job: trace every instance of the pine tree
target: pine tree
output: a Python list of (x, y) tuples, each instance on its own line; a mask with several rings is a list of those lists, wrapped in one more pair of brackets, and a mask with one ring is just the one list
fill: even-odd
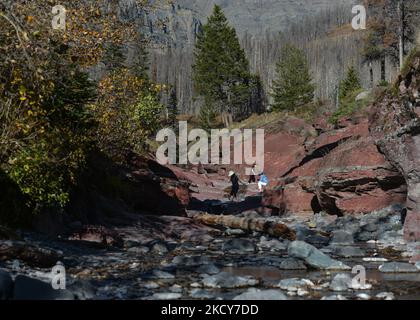
[(131, 67), (130, 68), (135, 76), (148, 81), (150, 80), (148, 75), (149, 69), (149, 60), (148, 51), (146, 47), (146, 42), (139, 33), (134, 44), (133, 43), (134, 55)]
[(407, 53), (409, 45), (415, 42), (416, 25), (416, 21), (420, 15), (418, 0), (367, 0), (369, 18), (368, 23), (368, 30), (364, 38), (363, 56), (366, 63), (370, 63), (371, 81), (373, 83), (373, 75), (372, 62), (377, 61), (381, 61), (381, 80), (386, 81), (386, 57), (390, 57), (402, 67), (404, 57)]
[(341, 100), (357, 90), (361, 89), (361, 84), (358, 73), (354, 67), (355, 66), (350, 66), (347, 71), (347, 75), (345, 79), (340, 83), (340, 100)]
[(173, 88), (171, 91), (168, 103), (168, 118), (170, 126), (175, 129), (177, 128), (178, 105), (178, 104), (176, 88)]
[(125, 65), (125, 56), (123, 50), (122, 45), (115, 43), (109, 43), (106, 47), (102, 61), (105, 65), (106, 66), (108, 71), (114, 71), (114, 70), (123, 68)]
[(314, 85), (313, 85), (308, 63), (303, 51), (296, 47), (290, 44), (286, 44), (282, 49), (279, 61), (276, 67), (277, 78), (273, 82), (272, 91), (271, 95), (273, 99), (272, 109), (276, 111), (285, 110), (295, 110), (300, 107), (311, 102), (314, 97)]
[(194, 71), (193, 76), (196, 93), (203, 98), (207, 108), (215, 108), (214, 112), (221, 113), (226, 112), (237, 116), (241, 114), (245, 104), (249, 103), (251, 94), (249, 64), (244, 51), (241, 47), (234, 28), (230, 27), (228, 22), (220, 6), (216, 5), (211, 16), (209, 18), (207, 24), (203, 26), (203, 32), (198, 37), (194, 53), (195, 57)]

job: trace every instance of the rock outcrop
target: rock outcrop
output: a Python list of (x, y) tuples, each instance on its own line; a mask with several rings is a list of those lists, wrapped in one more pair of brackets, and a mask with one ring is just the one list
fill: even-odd
[(305, 140), (304, 144), (293, 149), (305, 151), (288, 155), (295, 160), (288, 161), (293, 164), (286, 173), (280, 166), (277, 185), (265, 193), (263, 199), (263, 205), (273, 209), (279, 213), (310, 214), (324, 211), (334, 215), (363, 214), (384, 208), (394, 204), (400, 204), (405, 202), (406, 190), (404, 178), (385, 158), (377, 149), (374, 139), (369, 134), (367, 119), (356, 119), (355, 122), (347, 121), (341, 121), (338, 129), (331, 129), (324, 125), (318, 137)]
[(399, 171), (404, 177), (406, 181), (408, 189), (407, 204), (407, 214), (405, 224), (405, 236), (407, 240), (420, 240), (420, 117), (420, 102), (419, 98), (420, 82), (420, 54), (417, 54), (413, 59), (411, 67), (404, 75), (400, 77), (397, 86), (398, 93), (386, 93), (373, 107), (370, 117), (370, 130), (375, 139), (378, 146), (381, 151), (385, 156)]

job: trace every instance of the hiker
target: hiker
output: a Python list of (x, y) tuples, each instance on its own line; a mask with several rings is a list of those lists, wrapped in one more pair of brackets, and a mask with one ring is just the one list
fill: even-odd
[(264, 174), (266, 173), (262, 172), (259, 177), (258, 188), (260, 193), (264, 191), (266, 186), (267, 186), (269, 182), (268, 177)]
[(248, 184), (249, 182), (249, 184), (257, 182), (256, 181), (256, 174), (257, 176), (255, 169), (256, 171), (256, 164), (254, 163), (251, 169), (251, 174), (249, 178)]
[(238, 176), (234, 171), (230, 171), (229, 173), (229, 177), (232, 185), (231, 192), (229, 198), (229, 200), (234, 199), (236, 200), (239, 189), (239, 183), (246, 185), (245, 184), (245, 183), (240, 180)]

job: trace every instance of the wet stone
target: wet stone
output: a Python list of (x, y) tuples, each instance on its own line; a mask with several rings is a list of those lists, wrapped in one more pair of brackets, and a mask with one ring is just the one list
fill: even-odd
[(209, 264), (211, 263), (211, 259), (207, 256), (176, 256), (172, 261), (173, 266), (174, 265), (189, 266), (196, 266)]
[(273, 239), (269, 240), (266, 238), (261, 236), (260, 241), (257, 245), (259, 248), (272, 251), (283, 251), (287, 249), (287, 244), (276, 239)]
[(174, 275), (168, 272), (160, 270), (155, 270), (154, 269), (153, 274), (156, 278), (163, 279), (174, 279), (175, 277)]
[(159, 242), (152, 245), (150, 250), (151, 252), (156, 254), (163, 255), (167, 253), (169, 251), (167, 247), (164, 243), (160, 242)]
[(147, 247), (142, 246), (140, 247), (130, 247), (127, 251), (128, 253), (132, 253), (138, 255), (144, 255), (146, 254), (151, 250)]
[(391, 292), (382, 292), (376, 295), (377, 300), (378, 299), (385, 300), (393, 300), (395, 299), (395, 295)]
[(226, 272), (222, 272), (215, 275), (210, 276), (205, 274), (202, 280), (203, 286), (209, 288), (237, 288), (253, 286), (257, 285), (259, 282), (258, 280), (250, 276), (235, 276), (230, 273)]
[(329, 288), (333, 291), (344, 291), (348, 290), (351, 286), (352, 278), (347, 274), (337, 274), (332, 280)]
[(234, 238), (236, 239), (231, 239), (226, 241), (222, 246), (222, 250), (224, 251), (231, 252), (255, 252), (256, 249), (254, 244), (251, 240), (239, 238)]
[(189, 294), (190, 294), (191, 298), (196, 299), (212, 299), (215, 297), (213, 293), (210, 291), (203, 289), (197, 288), (195, 288), (191, 290)]
[(332, 252), (336, 255), (346, 258), (355, 257), (362, 257), (366, 255), (365, 251), (358, 247), (350, 246), (339, 246), (341, 247), (336, 247), (332, 248)]
[(379, 267), (379, 271), (380, 271), (384, 273), (411, 273), (420, 272), (420, 270), (416, 268), (416, 266), (412, 264), (408, 263), (396, 262), (389, 262), (391, 263), (386, 263), (382, 265)]
[(352, 233), (346, 231), (340, 230), (333, 232), (333, 235), (330, 243), (335, 244), (350, 244), (354, 243), (354, 238)]
[(287, 300), (286, 296), (282, 291), (278, 290), (270, 289), (272, 290), (262, 290), (254, 288), (250, 288), (245, 292), (241, 294), (234, 297), (233, 300)]
[(176, 300), (181, 298), (182, 296), (183, 295), (179, 293), (167, 292), (168, 293), (163, 292), (161, 293), (157, 293), (153, 294), (150, 298), (153, 300)]
[(288, 258), (284, 260), (283, 260), (280, 265), (279, 268), (283, 270), (306, 270), (307, 268), (303, 262), (303, 261), (296, 259), (292, 258)]
[(198, 268), (197, 271), (199, 273), (212, 275), (217, 274), (221, 271), (220, 270), (216, 265), (212, 264), (207, 264), (209, 265), (203, 265)]
[(323, 300), (348, 300), (345, 296), (339, 295), (329, 295), (331, 296), (326, 296), (320, 299)]
[(333, 259), (311, 245), (301, 241), (294, 241), (289, 245), (288, 252), (289, 256), (304, 259), (306, 262), (308, 264), (315, 268), (321, 269), (338, 270), (347, 270), (351, 269), (348, 266), (341, 262)]
[(299, 289), (303, 289), (310, 288), (314, 286), (314, 283), (307, 279), (292, 278), (288, 279), (284, 279), (279, 282), (278, 287), (279, 287), (284, 290), (289, 291), (298, 291)]

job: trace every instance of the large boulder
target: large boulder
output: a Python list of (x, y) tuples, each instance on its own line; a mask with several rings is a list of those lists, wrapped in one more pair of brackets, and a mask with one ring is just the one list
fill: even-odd
[(350, 269), (349, 267), (340, 261), (335, 260), (331, 258), (327, 255), (313, 246), (305, 242), (301, 241), (294, 241), (289, 244), (288, 251), (288, 255), (291, 257), (302, 259), (309, 265), (314, 268), (318, 269), (335, 270), (346, 270)]
[(357, 137), (349, 141), (345, 142), (322, 159), (316, 180), (316, 192), (321, 208), (331, 214), (343, 215), (344, 214), (364, 214), (387, 207), (391, 205), (404, 203), (406, 198), (406, 190), (405, 181), (401, 174), (392, 167), (390, 163), (386, 161), (383, 155), (379, 153), (371, 137)]
[(280, 176), (276, 185), (264, 193), (262, 205), (274, 209), (277, 213), (309, 214), (325, 211), (333, 215), (362, 214), (381, 209), (391, 205), (405, 203), (406, 189), (404, 178), (383, 156), (377, 149), (373, 139), (369, 135), (367, 119), (357, 119), (354, 123), (350, 121), (337, 129), (324, 131), (315, 139), (309, 139), (304, 143), (305, 153), (295, 157), (295, 161), (289, 161), (289, 169)]
[(179, 179), (175, 173), (168, 167), (162, 166), (153, 159), (137, 156), (133, 156), (127, 160), (127, 164), (123, 165), (116, 164), (100, 154), (92, 154), (88, 162), (88, 169), (81, 178), (81, 182), (72, 194), (71, 200), (66, 210), (84, 224), (102, 224), (110, 217), (120, 217), (122, 212), (133, 211), (153, 215), (185, 216), (190, 199), (190, 182)]
[(420, 130), (420, 102), (419, 98), (420, 82), (420, 52), (413, 59), (411, 66), (405, 75), (400, 76), (399, 80), (396, 85), (399, 94), (388, 93), (384, 94), (382, 98), (375, 103), (370, 114), (370, 131), (376, 140), (376, 144), (385, 156), (399, 171), (404, 177), (407, 183), (408, 193), (406, 205), (407, 207), (407, 214), (405, 224), (405, 239), (415, 241), (420, 239)]

